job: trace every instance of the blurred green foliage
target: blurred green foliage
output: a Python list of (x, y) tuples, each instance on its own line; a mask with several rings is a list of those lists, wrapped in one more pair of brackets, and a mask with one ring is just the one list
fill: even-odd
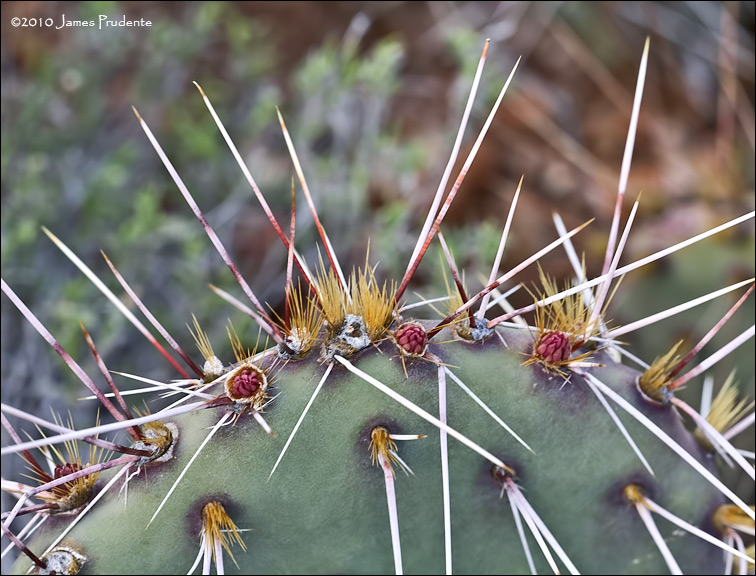
[[(404, 48), (395, 38), (383, 38), (364, 54), (357, 51), (359, 38), (329, 41), (311, 52), (291, 71), (292, 96), (284, 97), (274, 73), (277, 65), (269, 31), (227, 2), (197, 3), (173, 12), (164, 5), (152, 17), (152, 27), (140, 33), (117, 29), (105, 33), (85, 28), (66, 29), (65, 40), (50, 38), (31, 47), (20, 45), (19, 62), (32, 62), (7, 72), (2, 97), (2, 261), (3, 275), (66, 349), (92, 373), (96, 373), (79, 328), (79, 321), (86, 323), (109, 366), (165, 378), (173, 377), (158, 357), (99, 293), (41, 233), (40, 226), (48, 226), (118, 294), (122, 293), (99, 254), (103, 249), (152, 310), (187, 350), (194, 347), (184, 325), (195, 312), (221, 353), (226, 352), (225, 318), (229, 316), (244, 334), (257, 334), (250, 321), (207, 290), (208, 281), (235, 294), (239, 291), (138, 127), (129, 107), (134, 103), (141, 111), (197, 201), (263, 300), (279, 306), (285, 258), (276, 238), (267, 235), (268, 226), (250, 214), (260, 209), (190, 81), (199, 80), (237, 143), (280, 220), (288, 222), (290, 165), (275, 119), (275, 105), (281, 105), (326, 226), (345, 260), (364, 259), (364, 220), (369, 211), (371, 176), (377, 169), (409, 187), (429, 161), (420, 142), (402, 140), (387, 121), (387, 108), (398, 87)], [(50, 357), (43, 341), (25, 328), (3, 299), (3, 358), (10, 358), (22, 348), (27, 356)], [(4, 398), (32, 406), (42, 398), (77, 395), (80, 386), (73, 375), (57, 366), (36, 381), (37, 395), (25, 388), (24, 401), (4, 387)], [(387, 242), (410, 225), (400, 200), (391, 199), (376, 210), (368, 234), (381, 229)], [(129, 5), (116, 2), (57, 4), (69, 19), (96, 19), (99, 14), (120, 15)], [(298, 243), (311, 259), (315, 253), (315, 234), (305, 202), (300, 198)], [(406, 255), (379, 242), (384, 268), (397, 275)], [(33, 378), (27, 370), (18, 373), (3, 361), (4, 381)], [(12, 332), (24, 333), (22, 338), (5, 338)]]

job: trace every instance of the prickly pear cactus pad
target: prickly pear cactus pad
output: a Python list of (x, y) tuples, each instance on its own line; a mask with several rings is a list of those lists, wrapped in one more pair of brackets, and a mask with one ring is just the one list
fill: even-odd
[[(103, 420), (83, 426), (58, 418), (43, 420), (3, 403), (2, 423), (10, 439), (2, 455), (23, 457), (29, 474), (3, 481), (2, 488), (16, 496), (15, 505), (2, 513), (3, 536), (21, 553), (12, 571), (18, 574), (392, 574), (581, 574), (746, 573), (753, 570), (754, 507), (723, 481), (719, 468), (728, 465), (754, 481), (753, 455), (735, 448), (730, 440), (753, 424), (753, 404), (741, 399), (731, 377), (701, 413), (675, 392), (755, 336), (753, 326), (704, 359), (698, 353), (752, 294), (754, 278), (745, 279), (663, 313), (615, 327), (606, 315), (622, 275), (753, 218), (753, 211), (634, 263), (621, 258), (640, 203), (627, 183), (650, 49), (648, 39), (643, 49), (614, 216), (599, 276), (588, 278), (570, 240), (591, 222), (559, 233), (517, 266), (501, 270), (501, 260), (527, 175), (519, 182), (489, 277), (478, 292), (469, 292), (440, 227), (459, 190), (521, 61), (516, 61), (458, 175), (445, 175), (403, 277), (385, 280), (368, 254), (364, 266), (344, 271), (319, 215), (281, 110), (277, 116), (298, 184), (292, 183), (290, 220), (279, 223), (202, 87), (199, 93), (286, 250), (285, 309), (280, 315), (265, 306), (242, 274), (150, 128), (150, 118), (134, 109), (137, 123), (209, 239), (238, 282), (244, 301), (215, 286), (213, 291), (257, 322), (259, 333), (238, 332), (229, 320), (226, 330), (234, 356), (221, 358), (197, 318), (187, 320), (201, 357), (181, 347), (146, 307), (113, 262), (105, 258), (123, 292), (114, 295), (65, 244), (65, 230), (45, 233), (161, 351), (184, 377), (165, 383), (131, 373), (117, 376), (140, 381), (148, 398), (164, 394), (171, 404), (153, 413), (122, 392), (97, 347), (96, 336), (81, 326), (101, 373), (87, 374), (4, 280), (1, 289), (27, 321), (53, 347), (102, 407)], [(649, 365), (626, 349), (622, 336), (733, 291), (740, 298), (692, 349), (671, 342)], [(449, 293), (408, 305), (408, 287), (431, 243), (440, 245)], [(296, 203), (305, 201), (319, 235), (320, 259), (308, 262), (298, 249)], [(517, 274), (531, 266), (541, 272), (529, 306), (515, 310), (505, 293), (518, 285)], [(563, 288), (540, 267), (543, 255), (566, 250), (576, 279)], [(625, 194), (633, 207), (623, 219)], [(490, 44), (486, 41), (479, 65), (481, 71)], [(473, 102), (479, 79), (477, 75), (469, 99)], [(139, 318), (122, 301), (134, 303)], [(431, 319), (436, 304), (441, 318)]]
[[(393, 434), (426, 434), (426, 438), (394, 442), (400, 462), (392, 464), (404, 570), (408, 573), (442, 573), (444, 569), (444, 509), (438, 429), (339, 365), (331, 372), (276, 471), (269, 477), (280, 451), (326, 369), (314, 358), (286, 365), (276, 375), (277, 398), (265, 412), (265, 419), (279, 436), (272, 438), (246, 413), (233, 425), (220, 428), (196, 459), (156, 518), (147, 526), (176, 479), (227, 409), (210, 409), (177, 417), (178, 443), (173, 461), (150, 467), (128, 483), (128, 497), (105, 499), (65, 538), (80, 544), (90, 573), (117, 573), (127, 566), (130, 573), (187, 572), (200, 549), (203, 505), (219, 501), (238, 528), (248, 551), (231, 546), (240, 573), (391, 573), (394, 567), (383, 470), (371, 464), (371, 432), (380, 425)], [(452, 565), (461, 573), (527, 573), (528, 566), (507, 496), (500, 497), (510, 476), (580, 572), (601, 573), (606, 565), (616, 566), (619, 573), (663, 573), (666, 567), (660, 554), (651, 553), (650, 538), (635, 510), (622, 495), (625, 485), (640, 484), (656, 502), (715, 534), (711, 515), (726, 499), (640, 425), (628, 420), (627, 427), (655, 471), (656, 479), (648, 473), (585, 383), (551, 375), (538, 366), (521, 367), (522, 355), (532, 344), (517, 330), (501, 331), (507, 347), (497, 337), (481, 343), (455, 342), (436, 346), (452, 374), (466, 384), (529, 445), (533, 453), (519, 443), (448, 377), (446, 395), (447, 423), (514, 468), (514, 476), (501, 472), (489, 461), (452, 438), (448, 440)], [(395, 346), (385, 341), (379, 350), (370, 348), (352, 358), (354, 365), (433, 415), (439, 411), (438, 366), (420, 359), (406, 360), (407, 377)], [(608, 366), (594, 372), (713, 471), (713, 462), (682, 425), (676, 414), (643, 400), (634, 385), (639, 373), (598, 355)], [(723, 571), (723, 558), (692, 535), (664, 532), (684, 571), (710, 573)], [(38, 549), (46, 549), (70, 518), (52, 516), (34, 541)], [(538, 574), (550, 570), (534, 540), (528, 539)], [(226, 556), (228, 573), (238, 570)]]

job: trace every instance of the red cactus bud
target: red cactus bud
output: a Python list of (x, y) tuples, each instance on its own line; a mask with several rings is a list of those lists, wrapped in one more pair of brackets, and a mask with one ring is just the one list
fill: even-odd
[(250, 369), (244, 369), (235, 377), (232, 386), (232, 393), (235, 398), (247, 398), (253, 396), (259, 389), (261, 385), (261, 379), (260, 375), (257, 371)]
[(560, 332), (553, 331), (543, 334), (539, 339), (535, 349), (535, 354), (546, 362), (554, 364), (567, 361), (570, 357), (571, 353), (571, 345), (568, 336)]
[(409, 323), (401, 325), (394, 333), (394, 336), (397, 343), (406, 353), (416, 355), (422, 355), (427, 345), (427, 334), (425, 330), (421, 325), (414, 323)]
[(75, 462), (71, 463), (65, 463), (65, 465), (56, 465), (54, 469), (54, 479), (58, 479), (64, 476), (77, 472), (81, 469), (81, 465)]

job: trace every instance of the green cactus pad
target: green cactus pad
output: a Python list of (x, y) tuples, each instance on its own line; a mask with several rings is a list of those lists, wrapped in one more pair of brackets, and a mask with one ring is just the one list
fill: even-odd
[[(147, 524), (180, 472), (226, 408), (213, 408), (171, 419), (181, 430), (173, 461), (147, 468), (129, 482), (128, 499), (114, 487), (68, 536), (88, 558), (81, 573), (119, 574), (187, 573), (200, 548), (201, 508), (210, 500), (219, 500), (240, 530), (248, 551), (232, 548), (238, 569), (226, 554), (226, 573), (391, 574), (394, 568), (383, 471), (370, 463), (370, 431), (378, 424), (400, 434), (428, 434), (424, 439), (397, 442), (399, 455), (415, 474), (408, 477), (396, 466), (396, 494), (404, 569), (407, 574), (444, 573), (445, 560), (441, 462), (438, 429), (337, 364), (319, 394), (277, 470), (268, 481), (273, 465), (326, 368), (311, 354), (307, 360), (286, 363), (275, 373), (270, 394), (279, 396), (266, 408), (265, 417), (278, 436), (269, 437), (247, 412), (235, 424), (221, 428), (197, 458), (154, 522)], [(521, 366), (532, 348), (532, 337), (514, 329), (498, 329), (499, 335), (482, 342), (431, 343), (430, 350), (536, 451), (531, 454), (477, 405), (451, 378), (447, 378), (448, 424), (510, 465), (524, 494), (582, 574), (666, 574), (666, 566), (634, 507), (626, 502), (621, 491), (629, 483), (639, 483), (653, 500), (704, 530), (714, 531), (710, 516), (725, 499), (695, 471), (628, 415), (616, 410), (656, 473), (656, 479), (648, 473), (587, 385), (577, 374), (567, 381), (537, 365)], [(449, 437), (453, 570), (459, 574), (530, 573), (507, 498), (500, 499), (500, 483), (491, 475), (492, 464), (454, 439)], [(351, 360), (358, 367), (435, 416), (439, 416), (438, 366), (424, 359), (405, 358), (407, 375), (395, 344), (388, 340), (355, 355)], [(607, 365), (592, 372), (647, 416), (708, 468), (714, 470), (712, 457), (699, 446), (672, 408), (648, 403), (636, 389), (637, 371), (616, 363), (600, 350), (593, 359)], [(658, 518), (657, 525), (685, 573), (715, 573), (723, 571), (722, 552)], [(42, 551), (71, 519), (51, 516), (29, 546)], [(530, 533), (528, 539), (538, 573), (551, 573)], [(27, 570), (30, 564), (24, 557), (15, 566), (16, 574)], [(114, 474), (110, 470), (99, 480), (99, 488)], [(436, 340), (454, 340), (445, 331)]]

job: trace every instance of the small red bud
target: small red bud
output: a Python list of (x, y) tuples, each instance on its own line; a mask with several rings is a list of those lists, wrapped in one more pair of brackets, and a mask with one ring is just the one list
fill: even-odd
[(261, 380), (260, 375), (257, 371), (250, 369), (243, 369), (234, 379), (231, 388), (233, 396), (237, 398), (247, 398), (253, 396), (259, 389), (261, 385)]
[(54, 479), (58, 479), (81, 470), (81, 465), (75, 462), (71, 463), (66, 463), (63, 465), (56, 465), (54, 469)]
[(535, 348), (535, 354), (547, 363), (558, 364), (569, 360), (571, 353), (571, 345), (568, 336), (563, 333), (554, 331), (543, 334), (539, 339)]
[(421, 325), (414, 323), (406, 323), (399, 327), (394, 333), (394, 337), (400, 348), (407, 353), (413, 355), (422, 355), (427, 345), (427, 334), (425, 330)]

